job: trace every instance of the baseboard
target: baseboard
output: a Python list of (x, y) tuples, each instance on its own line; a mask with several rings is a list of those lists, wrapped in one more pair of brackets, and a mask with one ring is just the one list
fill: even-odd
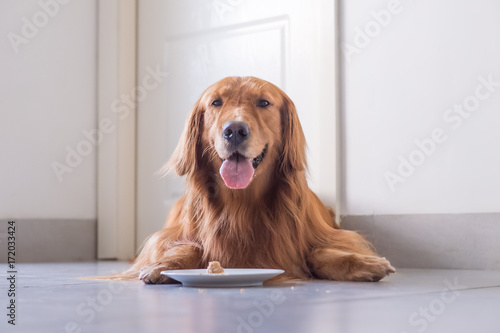
[(394, 266), (404, 268), (432, 268), (467, 269), (500, 270), (500, 213), (483, 213), (481, 214), (442, 214), (420, 215), (386, 215), (364, 216), (348, 216), (342, 219), (342, 228), (358, 231), (369, 239), (374, 245), (379, 254), (388, 258)]
[[(85, 261), (94, 260), (97, 258), (96, 253), (97, 225), (96, 220), (62, 219), (20, 219), (15, 221), (15, 245), (16, 249), (15, 254), (17, 263), (39, 262)], [(7, 257), (8, 247), (7, 240), (8, 220), (2, 219), (0, 222), (0, 263), (7, 263)]]
[[(452, 214), (404, 215), (347, 216), (342, 219), (342, 228), (359, 232), (371, 241), (380, 255), (385, 256), (397, 267), (406, 268), (435, 268), (500, 270), (500, 213), (485, 213), (483, 214)], [(53, 262), (94, 260), (98, 257), (96, 253), (97, 225), (96, 220), (55, 219), (16, 219), (16, 262)], [(0, 222), (0, 263), (7, 263), (7, 220), (3, 219)]]

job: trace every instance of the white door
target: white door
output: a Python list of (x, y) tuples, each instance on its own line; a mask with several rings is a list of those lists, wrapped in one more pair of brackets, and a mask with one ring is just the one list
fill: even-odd
[(334, 205), (336, 195), (335, 140), (335, 25), (334, 1), (316, 0), (310, 1), (292, 0), (170, 0), (144, 0), (139, 2), (138, 71), (138, 84), (152, 72), (156, 71), (158, 87), (148, 90), (147, 96), (138, 99), (137, 194), (137, 245), (141, 244), (147, 235), (162, 228), (169, 210), (182, 194), (184, 180), (174, 175), (163, 179), (156, 173), (168, 159), (175, 147), (180, 136), (187, 114), (200, 95), (209, 85), (226, 76), (256, 76), (274, 83), (285, 91), (295, 102), (308, 144), (308, 159), (310, 170), (309, 186), (329, 205)]

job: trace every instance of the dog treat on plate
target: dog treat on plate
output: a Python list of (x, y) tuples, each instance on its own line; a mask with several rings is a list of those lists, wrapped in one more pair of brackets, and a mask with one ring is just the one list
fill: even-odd
[(207, 269), (207, 273), (212, 274), (223, 274), (224, 272), (224, 271), (222, 267), (218, 261), (210, 261)]

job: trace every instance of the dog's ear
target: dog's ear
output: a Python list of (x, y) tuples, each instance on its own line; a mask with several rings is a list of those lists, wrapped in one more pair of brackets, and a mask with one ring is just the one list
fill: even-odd
[(201, 138), (203, 127), (204, 110), (201, 105), (201, 97), (193, 107), (189, 115), (179, 142), (171, 157), (163, 169), (164, 173), (167, 173), (173, 170), (180, 176), (194, 173), (198, 166), (202, 148), (201, 145)]
[(296, 112), (295, 106), (291, 99), (286, 94), (282, 93), (283, 104), (281, 110), (282, 138), (283, 136), (283, 149), (280, 164), (281, 162), (280, 169), (284, 172), (301, 171), (307, 169), (306, 152), (306, 143), (304, 134)]

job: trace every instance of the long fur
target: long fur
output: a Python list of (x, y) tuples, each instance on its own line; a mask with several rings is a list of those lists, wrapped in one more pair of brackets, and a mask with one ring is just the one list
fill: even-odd
[[(300, 279), (319, 278), (345, 280), (377, 281), (394, 270), (388, 261), (375, 255), (370, 244), (357, 233), (338, 229), (334, 222), (334, 215), (308, 187), (306, 179), (307, 168), (304, 135), (293, 103), (283, 91), (268, 82), (252, 77), (231, 77), (219, 81), (207, 90), (193, 107), (178, 145), (165, 168), (165, 172), (175, 171), (180, 176), (186, 176), (186, 192), (173, 208), (163, 229), (152, 235), (146, 242), (131, 268), (125, 272), (106, 278), (123, 279), (140, 279), (147, 283), (170, 283), (174, 281), (158, 273), (162, 270), (184, 268), (206, 268), (209, 261), (218, 260), (224, 268), (280, 268), (286, 271), (282, 278), (296, 278)], [(275, 97), (281, 104), (275, 116), (279, 118), (281, 142), (275, 143), (265, 159), (272, 161), (261, 167), (266, 169), (244, 190), (229, 189), (218, 174), (217, 165), (219, 158), (212, 142), (210, 127), (221, 124), (210, 124), (205, 121), (207, 102), (212, 94), (220, 89), (231, 90), (243, 96), (264, 89)]]

